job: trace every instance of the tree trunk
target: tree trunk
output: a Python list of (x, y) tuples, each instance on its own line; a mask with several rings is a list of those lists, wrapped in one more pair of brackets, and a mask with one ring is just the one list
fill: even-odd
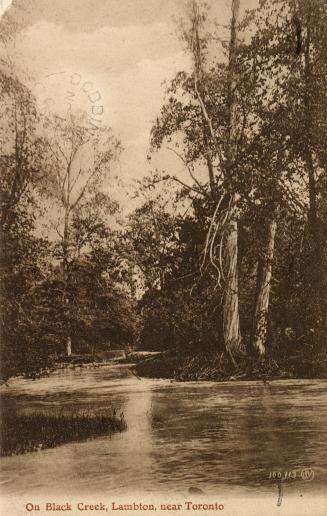
[[(69, 300), (67, 293), (68, 284), (69, 278), (68, 270), (69, 260), (69, 216), (70, 212), (69, 199), (69, 191), (67, 197), (67, 202), (65, 210), (64, 225), (64, 229), (62, 246), (63, 252), (63, 262), (62, 266), (63, 272), (63, 286), (64, 284), (63, 293), (63, 302), (65, 309), (65, 311), (68, 310)], [(70, 331), (69, 319), (70, 318), (66, 317), (65, 326), (67, 330), (66, 343), (66, 355), (71, 356), (72, 351)]]
[(228, 139), (226, 154), (226, 181), (231, 195), (230, 212), (230, 216), (227, 229), (227, 236), (225, 247), (226, 278), (223, 317), (223, 328), (225, 349), (231, 354), (241, 349), (242, 345), (242, 341), (240, 332), (239, 313), (238, 286), (238, 233), (237, 210), (237, 195), (233, 183), (233, 177), (235, 164), (237, 156), (237, 132), (236, 75), (235, 67), (236, 65), (237, 35), (240, 9), (240, 0), (232, 0), (232, 10), (231, 31), (229, 53), (229, 116)]
[(68, 336), (66, 342), (66, 352), (67, 356), (71, 356), (72, 353), (71, 338), (72, 337)]
[(226, 279), (223, 315), (223, 330), (225, 346), (228, 352), (232, 353), (240, 349), (241, 345), (241, 340), (239, 318), (238, 293), (238, 275), (237, 271), (238, 261), (238, 225), (236, 220), (231, 220), (228, 225), (225, 247)]
[(67, 277), (68, 273), (69, 249), (69, 206), (66, 206), (65, 212), (64, 223), (64, 230), (62, 243), (63, 259), (63, 265), (62, 263), (63, 271), (63, 277), (65, 285), (65, 289), (66, 289)]
[(258, 263), (256, 298), (253, 329), (253, 349), (260, 355), (264, 355), (266, 352), (267, 326), (268, 320), (269, 300), (271, 287), (272, 265), (274, 254), (275, 239), (277, 224), (276, 220), (274, 218), (269, 224), (268, 228), (267, 243), (264, 257), (261, 257)]
[(207, 155), (206, 159), (209, 177), (210, 190), (211, 196), (214, 201), (216, 201), (216, 197), (217, 197), (216, 193), (215, 182), (213, 166), (211, 157)]

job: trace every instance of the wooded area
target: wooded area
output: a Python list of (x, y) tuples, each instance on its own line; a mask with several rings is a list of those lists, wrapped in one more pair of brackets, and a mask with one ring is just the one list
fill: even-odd
[[(139, 349), (165, 352), (163, 356), (140, 370), (145, 374), (191, 379), (223, 379), (231, 377), (268, 377), (273, 376), (326, 377), (327, 295), (327, 4), (321, 0), (260, 0), (258, 7), (242, 16), (242, 0), (233, 0), (229, 27), (222, 27), (202, 3), (191, 0), (179, 25), (179, 33), (193, 67), (180, 71), (167, 87), (166, 100), (152, 128), (149, 160), (160, 148), (168, 149), (180, 160), (189, 176), (188, 182), (168, 170), (154, 170), (137, 183), (134, 194), (138, 201), (137, 209), (125, 216), (108, 192), (114, 179), (112, 169), (124, 148), (109, 128), (90, 126), (84, 115), (63, 117), (39, 112), (31, 91), (19, 81), (8, 63), (2, 63), (0, 79), (1, 97), (1, 305), (2, 377), (42, 372), (61, 357), (74, 353), (91, 355), (111, 349), (133, 346)], [(45, 217), (49, 225), (49, 238), (40, 232), (40, 221)]]

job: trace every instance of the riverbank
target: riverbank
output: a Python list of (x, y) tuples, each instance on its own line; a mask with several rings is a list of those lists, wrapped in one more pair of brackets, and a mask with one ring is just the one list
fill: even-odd
[[(161, 355), (161, 353), (159, 352), (138, 351), (127, 354), (122, 350), (112, 351), (113, 352), (100, 353), (92, 355), (88, 354), (80, 355), (75, 354), (70, 356), (71, 357), (64, 356), (54, 362), (50, 365), (41, 369), (29, 371), (22, 375), (17, 375), (16, 378), (22, 377), (29, 379), (36, 380), (42, 378), (47, 377), (52, 373), (62, 370), (69, 369), (73, 370), (97, 368), (104, 367), (115, 364), (135, 364), (156, 356)], [(8, 382), (1, 382), (8, 386)], [(10, 378), (15, 378), (14, 376)]]
[(22, 377), (34, 380), (46, 377), (59, 370), (70, 369), (74, 370), (104, 367), (111, 364), (120, 362), (121, 360), (125, 360), (125, 354), (123, 350), (112, 350), (114, 351), (92, 354), (73, 354), (70, 356), (61, 356), (51, 360), (49, 362), (46, 366), (29, 370), (23, 373), (8, 378), (1, 383), (6, 383), (12, 378), (17, 378)]
[(269, 357), (262, 359), (251, 356), (240, 356), (234, 359), (224, 353), (218, 353), (213, 350), (206, 350), (199, 353), (174, 350), (140, 362), (135, 365), (135, 371), (141, 377), (173, 379), (177, 381), (215, 381), (220, 382), (234, 380), (261, 380), (286, 379), (327, 378), (327, 353), (321, 353), (313, 357), (302, 357), (300, 362), (297, 355), (288, 357), (277, 362), (274, 358)]
[(0, 456), (9, 456), (27, 453), (49, 448), (53, 448), (66, 443), (76, 441), (81, 441), (90, 438), (103, 435), (109, 435), (115, 432), (120, 432), (126, 430), (127, 426), (126, 422), (123, 416), (119, 418), (115, 416), (95, 415), (91, 413), (64, 415), (60, 414), (56, 415), (46, 415), (37, 413), (29, 415), (19, 415), (10, 413), (2, 410), (1, 427)]

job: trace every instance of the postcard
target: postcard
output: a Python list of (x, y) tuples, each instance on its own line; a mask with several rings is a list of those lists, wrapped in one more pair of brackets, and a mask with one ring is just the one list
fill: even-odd
[(1, 180), (0, 327), (1, 345), (0, 390), (1, 435), (0, 511), (3, 516), (98, 516), (108, 514), (112, 516), (327, 516), (327, 231), (327, 2), (317, 0), (0, 0), (0, 83), (1, 93), (0, 164)]

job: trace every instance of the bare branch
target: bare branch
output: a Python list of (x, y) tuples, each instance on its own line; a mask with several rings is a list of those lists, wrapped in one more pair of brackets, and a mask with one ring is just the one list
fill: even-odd
[(191, 191), (193, 191), (201, 195), (203, 195), (203, 193), (202, 191), (188, 185), (180, 180), (175, 176), (171, 176), (171, 180), (172, 179)]
[(198, 188), (202, 191), (205, 196), (208, 197), (208, 195), (205, 189), (197, 179), (196, 179), (191, 170), (191, 168), (187, 162), (181, 154), (174, 149), (170, 147), (167, 147), (168, 151), (169, 150), (179, 157), (187, 169), (193, 181), (197, 184)]
[(203, 261), (200, 267), (201, 271), (203, 267), (206, 259), (211, 233), (212, 228), (218, 212), (220, 206), (224, 198), (225, 194), (225, 192), (224, 191), (221, 197), (216, 206), (213, 216), (212, 216), (209, 229), (207, 233), (205, 245)]

